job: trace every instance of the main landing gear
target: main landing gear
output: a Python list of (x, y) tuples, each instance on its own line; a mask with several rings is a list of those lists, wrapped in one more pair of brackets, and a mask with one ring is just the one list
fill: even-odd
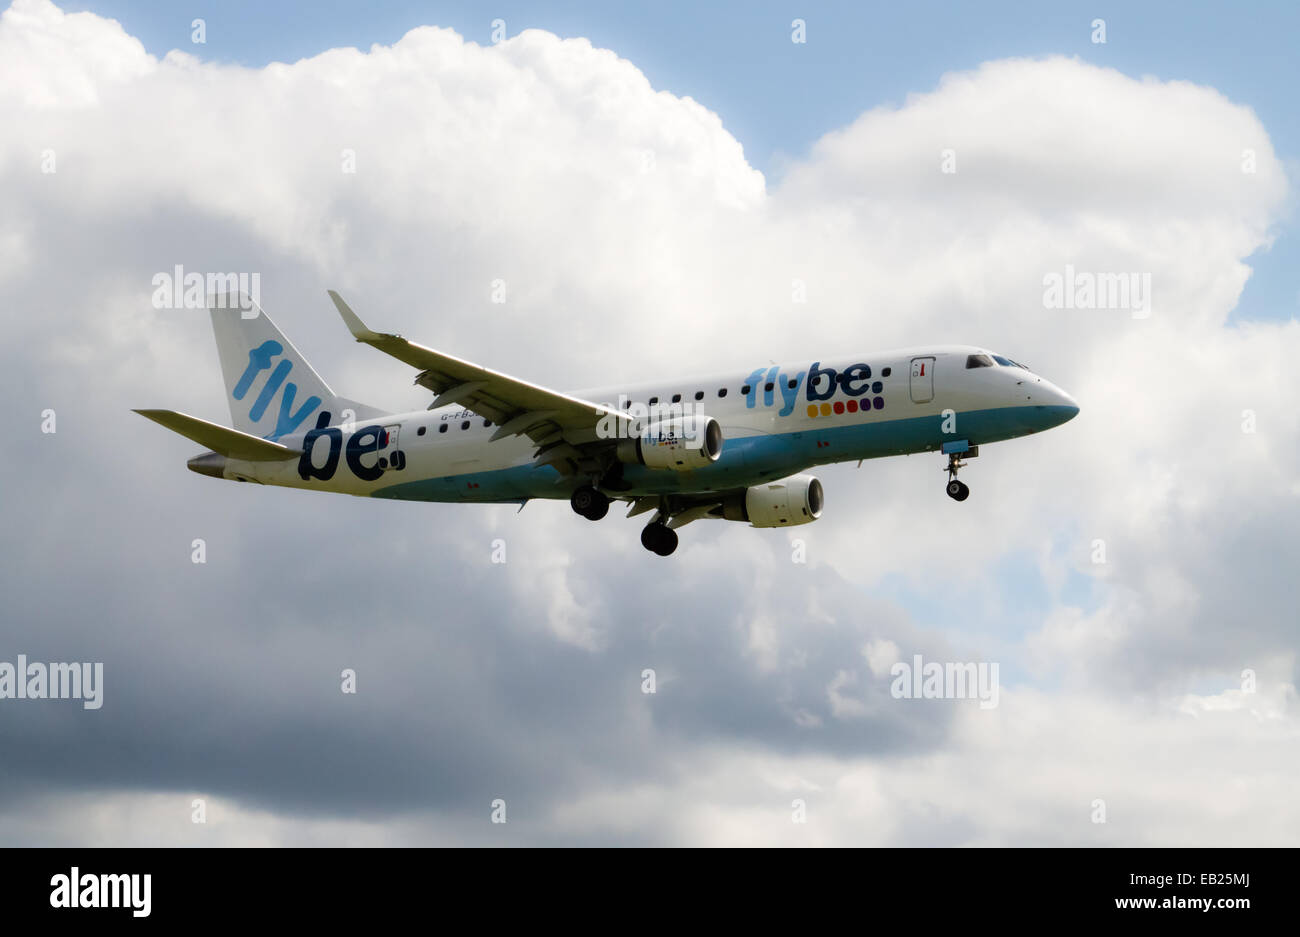
[(967, 499), (970, 493), (968, 486), (956, 478), (958, 471), (964, 465), (958, 453), (950, 453), (948, 464), (946, 468), (949, 478), (946, 488), (948, 496), (959, 502)]
[[(677, 548), (679, 541), (677, 532), (668, 526), (667, 521), (671, 515), (666, 502), (661, 502), (660, 509), (642, 531), (641, 542), (646, 549), (660, 556), (670, 556)], [(592, 485), (584, 485), (573, 492), (570, 499), (571, 506), (576, 513), (590, 520), (600, 520), (608, 514), (612, 499)]]
[(667, 556), (673, 553), (678, 545), (679, 540), (677, 532), (661, 521), (655, 521), (646, 525), (641, 535), (641, 541), (644, 547), (660, 556)]
[(575, 490), (571, 496), (570, 503), (574, 511), (589, 520), (595, 521), (604, 518), (609, 511), (610, 499), (600, 491), (591, 486), (584, 486)]

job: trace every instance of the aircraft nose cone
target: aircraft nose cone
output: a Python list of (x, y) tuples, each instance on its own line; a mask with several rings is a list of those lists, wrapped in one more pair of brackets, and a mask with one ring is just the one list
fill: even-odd
[(1078, 415), (1080, 408), (1072, 396), (1059, 388), (1052, 386), (1041, 395), (1045, 398), (1043, 408), (1051, 421), (1051, 426), (1057, 426), (1069, 421)]
[(1073, 418), (1078, 415), (1080, 409), (1078, 404), (1071, 395), (1063, 391), (1058, 391), (1060, 399), (1056, 404), (1060, 409), (1065, 418), (1063, 422)]
[(1080, 408), (1072, 396), (1045, 379), (1035, 376), (1031, 382), (1018, 382), (1017, 387), (1033, 415), (1030, 419), (1034, 432), (1052, 428), (1063, 424), (1078, 415)]
[(187, 460), (187, 467), (196, 473), (216, 478), (223, 478), (227, 460), (226, 456), (213, 452), (207, 452)]

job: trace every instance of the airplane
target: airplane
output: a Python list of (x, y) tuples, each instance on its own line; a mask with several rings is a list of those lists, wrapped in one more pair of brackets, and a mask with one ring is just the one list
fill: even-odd
[(210, 450), (187, 460), (190, 470), (214, 478), (381, 498), (431, 502), (516, 503), (567, 498), (574, 512), (595, 522), (606, 516), (613, 500), (629, 504), (628, 517), (651, 514), (640, 535), (644, 548), (664, 557), (678, 548), (678, 528), (699, 519), (721, 519), (769, 529), (812, 523), (824, 512), (823, 484), (806, 470), (831, 463), (937, 451), (946, 456), (947, 494), (960, 503), (970, 492), (957, 474), (983, 445), (1048, 430), (1073, 418), (1080, 410), (1072, 396), (1020, 363), (979, 346), (936, 345), (666, 381), (561, 393), (369, 328), (332, 289), (328, 294), (355, 340), (372, 346), (417, 370), (414, 382), (435, 395), (425, 411), (391, 413), (336, 395), (261, 309), (245, 297), (210, 296), (209, 307), (234, 429), (171, 410), (143, 409), (134, 411)]

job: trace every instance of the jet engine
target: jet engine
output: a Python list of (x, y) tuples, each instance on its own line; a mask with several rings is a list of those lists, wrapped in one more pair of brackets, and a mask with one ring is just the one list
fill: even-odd
[(820, 516), (823, 506), (823, 486), (815, 476), (800, 474), (748, 488), (743, 494), (731, 497), (722, 504), (722, 516), (728, 520), (749, 522), (753, 527), (764, 528), (801, 525), (813, 522)]
[(646, 426), (636, 438), (620, 440), (617, 449), (617, 458), (624, 463), (640, 464), (653, 469), (665, 469), (682, 472), (703, 468), (718, 460), (722, 450), (724, 436), (716, 419), (700, 414), (656, 421)]

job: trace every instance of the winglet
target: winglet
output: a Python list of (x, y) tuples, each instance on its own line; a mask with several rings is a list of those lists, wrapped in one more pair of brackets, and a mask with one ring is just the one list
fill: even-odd
[(358, 342), (372, 342), (385, 337), (382, 333), (372, 332), (351, 309), (337, 292), (333, 290), (327, 290), (328, 294), (350, 331)]

